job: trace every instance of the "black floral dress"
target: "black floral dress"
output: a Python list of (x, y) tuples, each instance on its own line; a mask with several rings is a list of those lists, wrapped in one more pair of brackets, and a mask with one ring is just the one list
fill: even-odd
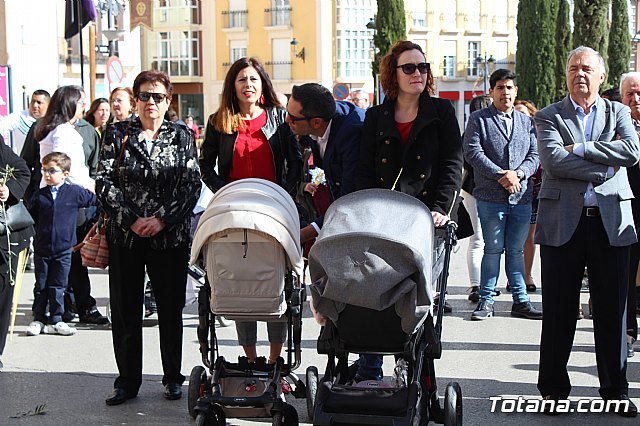
[[(103, 210), (108, 214), (109, 220), (107, 235), (110, 244), (129, 247), (136, 236), (130, 228), (137, 218), (155, 216), (165, 223), (166, 228), (151, 239), (151, 248), (158, 250), (169, 248), (190, 242), (190, 223), (191, 213), (198, 199), (201, 187), (200, 174), (193, 132), (186, 127), (164, 120), (148, 153), (139, 117), (127, 122), (114, 123), (107, 128), (101, 150), (96, 185), (96, 194)], [(128, 136), (122, 153), (121, 148), (126, 132)]]

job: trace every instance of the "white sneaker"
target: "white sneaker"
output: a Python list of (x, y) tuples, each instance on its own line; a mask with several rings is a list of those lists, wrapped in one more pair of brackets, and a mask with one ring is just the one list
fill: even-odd
[(36, 336), (42, 333), (47, 333), (45, 326), (42, 322), (38, 321), (32, 321), (27, 328), (26, 332), (27, 336)]
[(67, 323), (61, 321), (53, 325), (47, 325), (47, 332), (53, 334), (57, 334), (67, 336), (74, 335), (78, 329), (70, 327)]

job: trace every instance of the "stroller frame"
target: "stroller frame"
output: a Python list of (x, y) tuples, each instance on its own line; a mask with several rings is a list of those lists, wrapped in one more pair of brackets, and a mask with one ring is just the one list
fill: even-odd
[[(296, 398), (314, 398), (316, 394), (308, 396), (308, 388), (293, 371), (301, 365), (302, 308), (304, 290), (297, 275), (287, 270), (284, 289), (287, 306), (285, 314), (287, 318), (287, 332), (286, 363), (281, 356), (270, 366), (263, 357), (257, 359), (255, 364), (248, 365), (245, 357), (240, 357), (238, 364), (229, 362), (220, 355), (216, 331), (216, 316), (210, 309), (211, 287), (207, 277), (198, 292), (198, 322), (197, 333), (202, 360), (209, 373), (201, 366), (194, 367), (190, 376), (188, 400), (189, 413), (196, 421), (196, 425), (226, 425), (226, 415), (223, 407), (270, 407), (269, 412), (273, 418), (273, 425), (298, 425), (298, 416), (295, 408), (285, 402), (280, 391), (280, 379), (288, 376), (293, 387), (291, 394)], [(229, 377), (254, 378), (268, 379), (267, 391), (255, 397), (224, 396), (221, 391), (220, 380)]]
[[(413, 400), (418, 402), (417, 411), (408, 404), (406, 412), (395, 415), (386, 415), (382, 413), (369, 414), (363, 409), (356, 413), (336, 412), (335, 408), (326, 411), (321, 395), (323, 389), (319, 389), (313, 419), (313, 425), (427, 425), (429, 421), (451, 425), (462, 425), (462, 393), (458, 383), (452, 382), (446, 386), (444, 408), (440, 405), (437, 389), (434, 360), (441, 358), (442, 352), (441, 336), (444, 309), (438, 309), (435, 318), (430, 313), (419, 329), (400, 347), (374, 352), (369, 348), (361, 348), (345, 345), (337, 336), (337, 326), (329, 320), (318, 342), (318, 352), (329, 355), (324, 377), (318, 387), (335, 387), (354, 403), (364, 390), (347, 385), (348, 381), (355, 375), (357, 365), (348, 367), (348, 353), (395, 355), (397, 359), (404, 359), (408, 364), (406, 393), (402, 395), (411, 404)], [(451, 252), (456, 242), (455, 237), (457, 225), (450, 220), (444, 228), (444, 243), (437, 247), (445, 254), (439, 257), (441, 271), (438, 276), (437, 288), (440, 292), (439, 306), (443, 307), (445, 302)], [(367, 309), (367, 315), (378, 315), (382, 318), (390, 318), (394, 314), (392, 307), (380, 313)], [(372, 394), (390, 392), (388, 388), (366, 390)]]

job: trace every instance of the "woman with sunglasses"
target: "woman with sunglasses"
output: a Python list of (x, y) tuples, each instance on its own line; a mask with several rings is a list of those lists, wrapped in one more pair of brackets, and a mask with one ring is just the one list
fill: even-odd
[[(85, 104), (84, 90), (78, 86), (62, 86), (56, 90), (51, 98), (49, 108), (36, 129), (36, 141), (39, 145), (40, 160), (53, 151), (67, 154), (72, 159), (71, 167), (68, 179), (70, 183), (80, 185), (91, 191), (95, 191), (95, 182), (90, 176), (89, 169), (86, 163), (82, 137), (75, 127), (78, 120), (82, 118)], [(40, 188), (45, 186), (44, 179), (41, 179)]]
[[(262, 178), (276, 183), (281, 186), (295, 199), (302, 169), (302, 156), (300, 147), (285, 120), (286, 110), (281, 106), (268, 75), (259, 61), (255, 58), (241, 58), (232, 64), (225, 78), (220, 107), (208, 120), (200, 160), (203, 181), (214, 193), (229, 182), (247, 178)], [(255, 362), (257, 357), (256, 342), (257, 322), (236, 322), (239, 342), (243, 348), (249, 363)], [(270, 345), (269, 361), (274, 362), (280, 355), (286, 336), (287, 324), (283, 322), (269, 322), (267, 326)]]
[(380, 63), (380, 80), (385, 96), (384, 104), (369, 109), (366, 113), (363, 130), (358, 184), (359, 188), (370, 188), (374, 187), (393, 188), (416, 197), (430, 208), (436, 226), (443, 226), (457, 210), (461, 186), (462, 158), (461, 136), (454, 109), (449, 101), (433, 97), (434, 83), (430, 67), (420, 46), (409, 41), (398, 41)]
[(106, 232), (109, 249), (109, 283), (114, 351), (119, 373), (112, 393), (105, 401), (107, 405), (117, 405), (137, 396), (142, 380), (142, 315), (145, 268), (148, 273), (156, 300), (160, 337), (160, 349), (163, 371), (164, 398), (172, 400), (182, 396), (181, 386), (185, 378), (181, 373), (183, 327), (182, 312), (185, 302), (190, 234), (191, 213), (199, 196), (201, 184), (193, 133), (184, 126), (164, 120), (164, 115), (170, 104), (173, 87), (167, 75), (154, 69), (138, 74), (133, 85), (133, 92), (137, 101), (138, 117), (108, 126), (101, 150), (96, 192), (100, 204), (109, 217)]
[[(382, 58), (380, 66), (380, 80), (385, 96), (384, 104), (370, 108), (366, 113), (362, 134), (360, 163), (356, 185), (358, 189), (373, 188), (392, 188), (415, 197), (426, 205), (431, 211), (435, 226), (444, 226), (449, 219), (457, 220), (463, 163), (461, 136), (454, 109), (449, 101), (433, 97), (435, 83), (421, 46), (409, 41), (398, 41), (392, 47), (389, 53)], [(356, 380), (376, 379), (377, 375), (371, 373), (382, 366), (382, 357), (360, 358)], [(458, 236), (469, 236), (470, 222), (465, 224), (465, 233)]]
[(104, 98), (98, 98), (93, 101), (90, 106), (84, 117), (85, 120), (91, 124), (92, 124), (98, 134), (101, 138), (111, 115), (110, 112), (110, 104), (108, 99)]

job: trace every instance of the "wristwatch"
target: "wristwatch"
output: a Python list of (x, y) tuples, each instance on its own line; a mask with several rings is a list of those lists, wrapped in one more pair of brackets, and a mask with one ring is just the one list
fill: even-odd
[(517, 172), (516, 173), (518, 178), (521, 181), (525, 179), (525, 172), (519, 169), (515, 171)]

